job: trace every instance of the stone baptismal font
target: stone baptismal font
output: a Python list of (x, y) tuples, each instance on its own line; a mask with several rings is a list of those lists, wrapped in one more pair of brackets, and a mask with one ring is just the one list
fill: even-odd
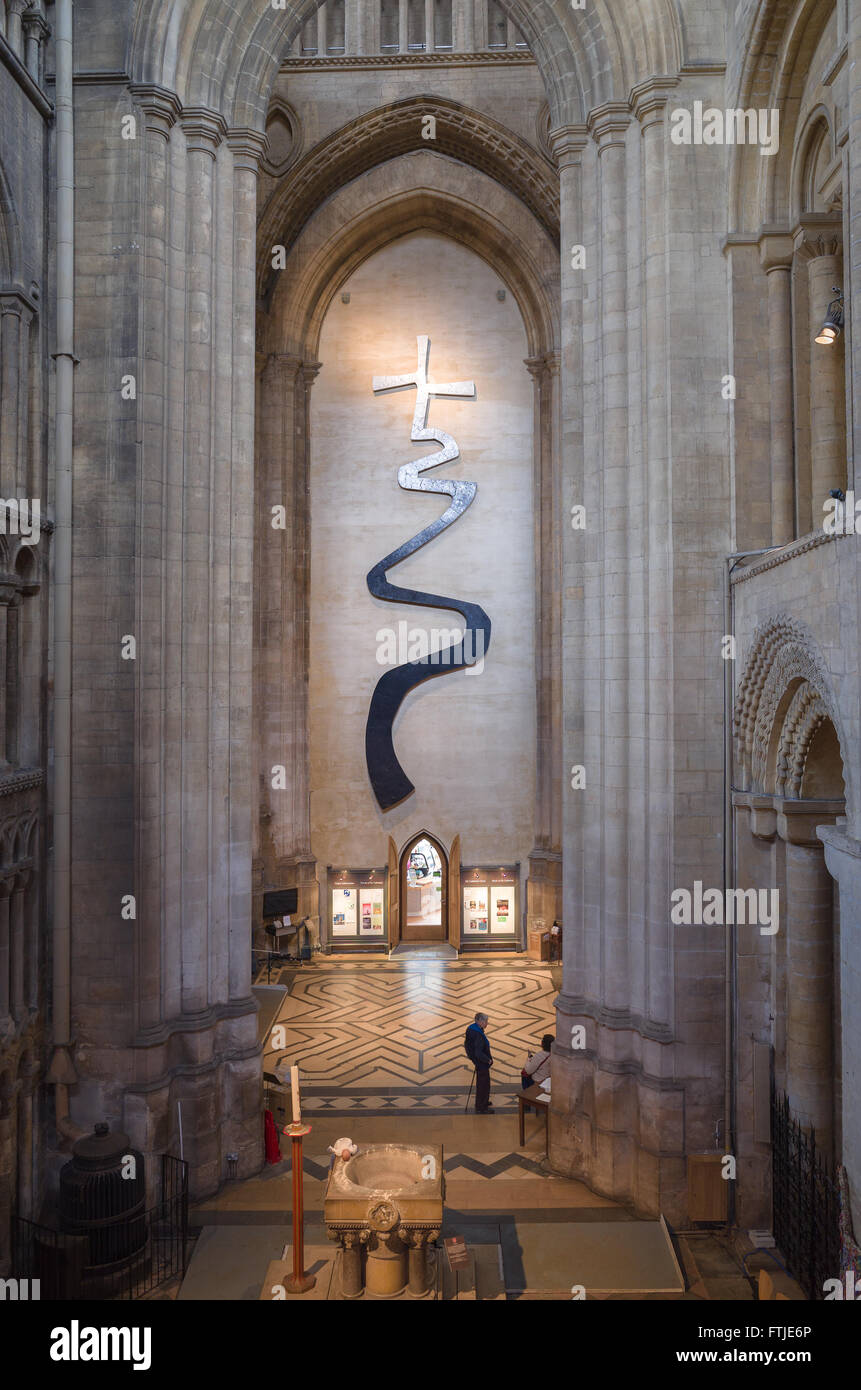
[(340, 1243), (341, 1296), (350, 1299), (365, 1295), (376, 1298), (395, 1298), (405, 1292), (416, 1299), (428, 1296), (433, 1288), (426, 1247), (440, 1236), (443, 1219), (444, 1183), (442, 1146), (385, 1145), (364, 1146), (346, 1160), (337, 1154), (327, 1183), (324, 1201), (324, 1215), (329, 1239)]

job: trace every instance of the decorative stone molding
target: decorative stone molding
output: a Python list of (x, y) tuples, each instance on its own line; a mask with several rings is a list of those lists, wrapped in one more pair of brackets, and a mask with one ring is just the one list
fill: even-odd
[(663, 75), (650, 78), (634, 86), (629, 95), (629, 106), (643, 131), (653, 124), (663, 124), (665, 107), (670, 99), (671, 92), (667, 89), (678, 85), (679, 78), (668, 75)]
[[(783, 786), (801, 785), (806, 757), (814, 732), (825, 717), (833, 723), (843, 753), (846, 747), (830, 679), (812, 635), (801, 622), (783, 615), (776, 615), (757, 627), (737, 693), (733, 714), (736, 764), (744, 789), (774, 794), (778, 776)], [(779, 749), (784, 762), (778, 762)], [(794, 706), (796, 714), (789, 718)]]
[(36, 769), (10, 773), (0, 774), (0, 798), (16, 794), (42, 785), (45, 779), (44, 770)]
[[(270, 102), (262, 162), (263, 171), (273, 177), (281, 177), (296, 162), (302, 151), (304, 139), (301, 121), (293, 107), (279, 95), (275, 93)], [(274, 158), (271, 129), (276, 123), (286, 127), (289, 138), (289, 146), (280, 158)]]
[(204, 107), (191, 107), (184, 110), (181, 116), (181, 124), (186, 136), (188, 152), (200, 152), (211, 156), (214, 160), (219, 146), (228, 133), (228, 128), (224, 119), (219, 113)]
[(410, 68), (425, 66), (448, 67), (512, 65), (535, 66), (535, 59), (528, 49), (513, 50), (479, 50), (467, 52), (444, 52), (422, 53), (418, 52), (362, 55), (311, 55), (305, 56), (293, 55), (283, 60), (278, 70), (283, 74), (305, 70), (326, 69), (373, 69), (402, 66)]
[(841, 219), (831, 214), (807, 214), (798, 224), (792, 233), (795, 252), (803, 260), (816, 259), (823, 256), (839, 255), (842, 251), (842, 232)]
[(559, 234), (559, 179), (551, 163), (533, 147), (490, 118), (447, 99), (430, 95), (406, 98), (362, 116), (334, 132), (295, 163), (284, 187), (276, 192), (261, 218), (259, 276), (262, 293), (275, 273), (271, 268), (270, 247), (275, 244), (291, 245), (317, 208), (341, 187), (379, 164), (408, 153), (429, 148), (422, 137), (422, 118), (430, 114), (437, 119), (433, 153), (447, 155), (479, 169), (515, 194), (528, 208), (555, 241)]
[(558, 127), (549, 131), (548, 138), (553, 158), (560, 172), (567, 167), (580, 164), (582, 155), (589, 142), (589, 130), (585, 123)]
[(171, 129), (181, 116), (182, 105), (177, 95), (173, 92), (156, 84), (131, 84), (129, 89), (132, 95), (145, 112), (147, 129), (162, 136), (165, 140), (169, 140)]
[(606, 102), (592, 109), (587, 116), (587, 127), (598, 148), (599, 154), (613, 146), (624, 145), (625, 134), (631, 122), (631, 112), (627, 103), (615, 102)]

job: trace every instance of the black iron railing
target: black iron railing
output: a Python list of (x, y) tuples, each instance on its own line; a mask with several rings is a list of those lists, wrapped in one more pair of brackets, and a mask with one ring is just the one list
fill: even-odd
[(790, 1271), (810, 1300), (823, 1300), (825, 1280), (840, 1276), (839, 1195), (836, 1180), (826, 1159), (816, 1148), (815, 1131), (805, 1129), (791, 1113), (787, 1096), (773, 1091), (771, 1111), (773, 1173), (773, 1235)]
[(173, 1279), (185, 1277), (188, 1255), (188, 1163), (170, 1155), (160, 1155), (159, 1195), (156, 1204), (144, 1213), (130, 1214), (129, 1222), (144, 1223), (144, 1241), (135, 1240), (136, 1253), (121, 1269), (100, 1270), (94, 1259), (101, 1259), (101, 1247), (92, 1234), (71, 1234), (20, 1218), (12, 1219), (13, 1273), (17, 1279), (40, 1280), (40, 1300), (133, 1300), (143, 1297)]

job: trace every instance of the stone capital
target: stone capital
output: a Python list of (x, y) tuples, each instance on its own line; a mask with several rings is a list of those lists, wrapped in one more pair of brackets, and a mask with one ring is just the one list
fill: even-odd
[(228, 131), (227, 124), (219, 113), (204, 107), (193, 107), (184, 109), (181, 118), (182, 127), (186, 135), (188, 151), (206, 153), (215, 159), (217, 150)]
[(631, 121), (631, 112), (627, 103), (615, 102), (607, 102), (596, 107), (587, 115), (587, 128), (598, 146), (599, 154), (604, 150), (615, 145), (623, 145), (625, 133)]
[(794, 249), (797, 254), (804, 259), (810, 260), (825, 256), (832, 256), (840, 254), (842, 250), (842, 219), (832, 214), (807, 214), (799, 222), (793, 232)]
[(42, 44), (51, 32), (50, 27), (42, 13), (33, 7), (25, 11), (22, 18), (22, 23), (25, 36)]
[(551, 377), (558, 374), (561, 360), (561, 354), (554, 352), (538, 356), (524, 359), (524, 363), (529, 373), (537, 383), (543, 384), (547, 377)]
[(168, 141), (171, 129), (182, 113), (182, 105), (177, 95), (173, 92), (156, 84), (131, 84), (130, 89), (132, 95), (145, 112), (147, 130), (159, 135)]
[(668, 75), (663, 75), (650, 78), (634, 86), (630, 91), (628, 104), (643, 131), (653, 125), (663, 125), (664, 110), (670, 98), (670, 93), (668, 89), (678, 85), (679, 78)]
[(227, 143), (233, 154), (235, 167), (247, 170), (256, 175), (259, 171), (260, 163), (267, 144), (266, 134), (249, 128), (232, 128), (227, 133)]
[(26, 294), (20, 290), (9, 290), (0, 293), (0, 316), (9, 314), (20, 318), (24, 323), (30, 323), (38, 313), (37, 304)]
[(324, 363), (317, 361), (307, 361), (302, 366), (302, 371), (306, 387), (306, 389), (310, 389)]
[(789, 232), (763, 228), (757, 242), (762, 268), (767, 274), (776, 269), (791, 270), (794, 247), (793, 237)]
[(589, 134), (588, 127), (584, 124), (579, 125), (568, 125), (549, 130), (548, 137), (550, 146), (560, 172), (564, 167), (579, 166), (582, 153), (588, 142)]

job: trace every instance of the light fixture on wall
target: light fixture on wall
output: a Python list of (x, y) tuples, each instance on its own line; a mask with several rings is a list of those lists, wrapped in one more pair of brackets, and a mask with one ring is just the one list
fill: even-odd
[(829, 303), (826, 316), (821, 329), (815, 340), (818, 345), (830, 345), (835, 342), (841, 331), (844, 323), (843, 300), (843, 291), (834, 285), (832, 289), (837, 297)]

